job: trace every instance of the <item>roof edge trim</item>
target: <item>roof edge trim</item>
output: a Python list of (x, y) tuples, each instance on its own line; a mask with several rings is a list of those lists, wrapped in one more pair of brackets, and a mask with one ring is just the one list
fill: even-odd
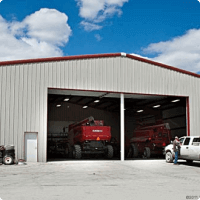
[(47, 62), (62, 61), (66, 60), (70, 60), (87, 59), (95, 58), (112, 57), (120, 57), (121, 55), (121, 53), (110, 53), (106, 54), (100, 54), (84, 55), (72, 56), (56, 57), (45, 58), (31, 59), (20, 60), (6, 61), (0, 61), (0, 66), (8, 65), (23, 64), (32, 63)]
[(45, 58), (31, 59), (22, 60), (4, 61), (0, 61), (0, 66), (11, 65), (24, 64), (33, 63), (48, 62), (52, 62), (68, 60), (72, 60), (87, 59), (97, 58), (112, 57), (125, 57), (129, 58), (143, 62), (158, 66), (174, 71), (185, 74), (190, 75), (195, 77), (200, 78), (200, 75), (195, 73), (191, 72), (181, 69), (171, 66), (161, 63), (144, 58), (137, 56), (129, 54), (123, 53), (123, 52), (121, 53), (115, 53), (101, 54), (83, 55), (74, 56), (56, 57)]
[(133, 55), (127, 54), (126, 57), (136, 60), (150, 64), (158, 66), (174, 71), (185, 74), (200, 78), (200, 75), (192, 72), (190, 72), (186, 70), (181, 69), (168, 65), (154, 61), (150, 60), (140, 57), (135, 56)]

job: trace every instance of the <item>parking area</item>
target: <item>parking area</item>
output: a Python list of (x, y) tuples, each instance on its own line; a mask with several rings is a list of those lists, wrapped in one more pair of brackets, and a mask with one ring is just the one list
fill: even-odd
[(195, 162), (189, 165), (185, 161), (181, 160), (179, 161), (180, 165), (177, 166), (172, 164), (166, 163), (164, 159), (142, 160), (138, 159), (121, 162), (121, 161), (66, 161), (42, 163), (29, 163), (26, 165), (14, 165), (8, 166), (4, 165), (0, 166), (0, 199), (5, 200), (26, 200), (41, 199), (45, 200), (70, 199), (77, 200), (81, 199), (94, 200), (106, 199), (115, 200), (131, 200), (135, 199), (140, 200), (153, 199), (157, 200), (182, 199), (200, 199), (200, 191), (199, 187), (200, 183), (200, 162)]

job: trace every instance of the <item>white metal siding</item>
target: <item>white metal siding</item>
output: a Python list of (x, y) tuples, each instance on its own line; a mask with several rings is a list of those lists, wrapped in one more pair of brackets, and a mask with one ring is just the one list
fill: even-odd
[(83, 90), (111, 91), (116, 92), (135, 93), (183, 96), (189, 96), (190, 108), (190, 131), (191, 135), (200, 135), (200, 109), (199, 104), (200, 94), (199, 90), (200, 86), (200, 79), (195, 77), (139, 61), (124, 57), (115, 57), (113, 58), (100, 58), (79, 60), (61, 61), (38, 63), (4, 66), (0, 66), (0, 144), (15, 144), (16, 150), (17, 158), (24, 158), (24, 132), (38, 132), (38, 156), (39, 161), (46, 162), (46, 156), (47, 120), (47, 97), (48, 87), (55, 88)]

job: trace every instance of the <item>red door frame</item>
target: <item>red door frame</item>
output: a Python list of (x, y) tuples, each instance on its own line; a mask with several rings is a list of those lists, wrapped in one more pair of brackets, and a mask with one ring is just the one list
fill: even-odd
[(186, 120), (187, 126), (187, 136), (190, 136), (190, 116), (189, 103), (189, 97), (186, 97), (186, 113), (187, 119), (186, 117), (187, 122)]

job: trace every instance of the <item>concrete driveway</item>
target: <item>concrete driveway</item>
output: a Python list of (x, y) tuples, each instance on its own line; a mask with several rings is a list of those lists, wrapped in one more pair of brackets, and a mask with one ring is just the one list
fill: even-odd
[(179, 161), (180, 165), (167, 164), (164, 159), (159, 160), (131, 160), (122, 162), (120, 161), (68, 161), (41, 163), (29, 163), (25, 165), (0, 166), (0, 199), (5, 200), (34, 200), (38, 199), (45, 200), (59, 200), (64, 199), (77, 200), (81, 199), (94, 200), (106, 199), (113, 200), (154, 200), (169, 200), (200, 199), (200, 162), (195, 162), (189, 165), (184, 161)]

